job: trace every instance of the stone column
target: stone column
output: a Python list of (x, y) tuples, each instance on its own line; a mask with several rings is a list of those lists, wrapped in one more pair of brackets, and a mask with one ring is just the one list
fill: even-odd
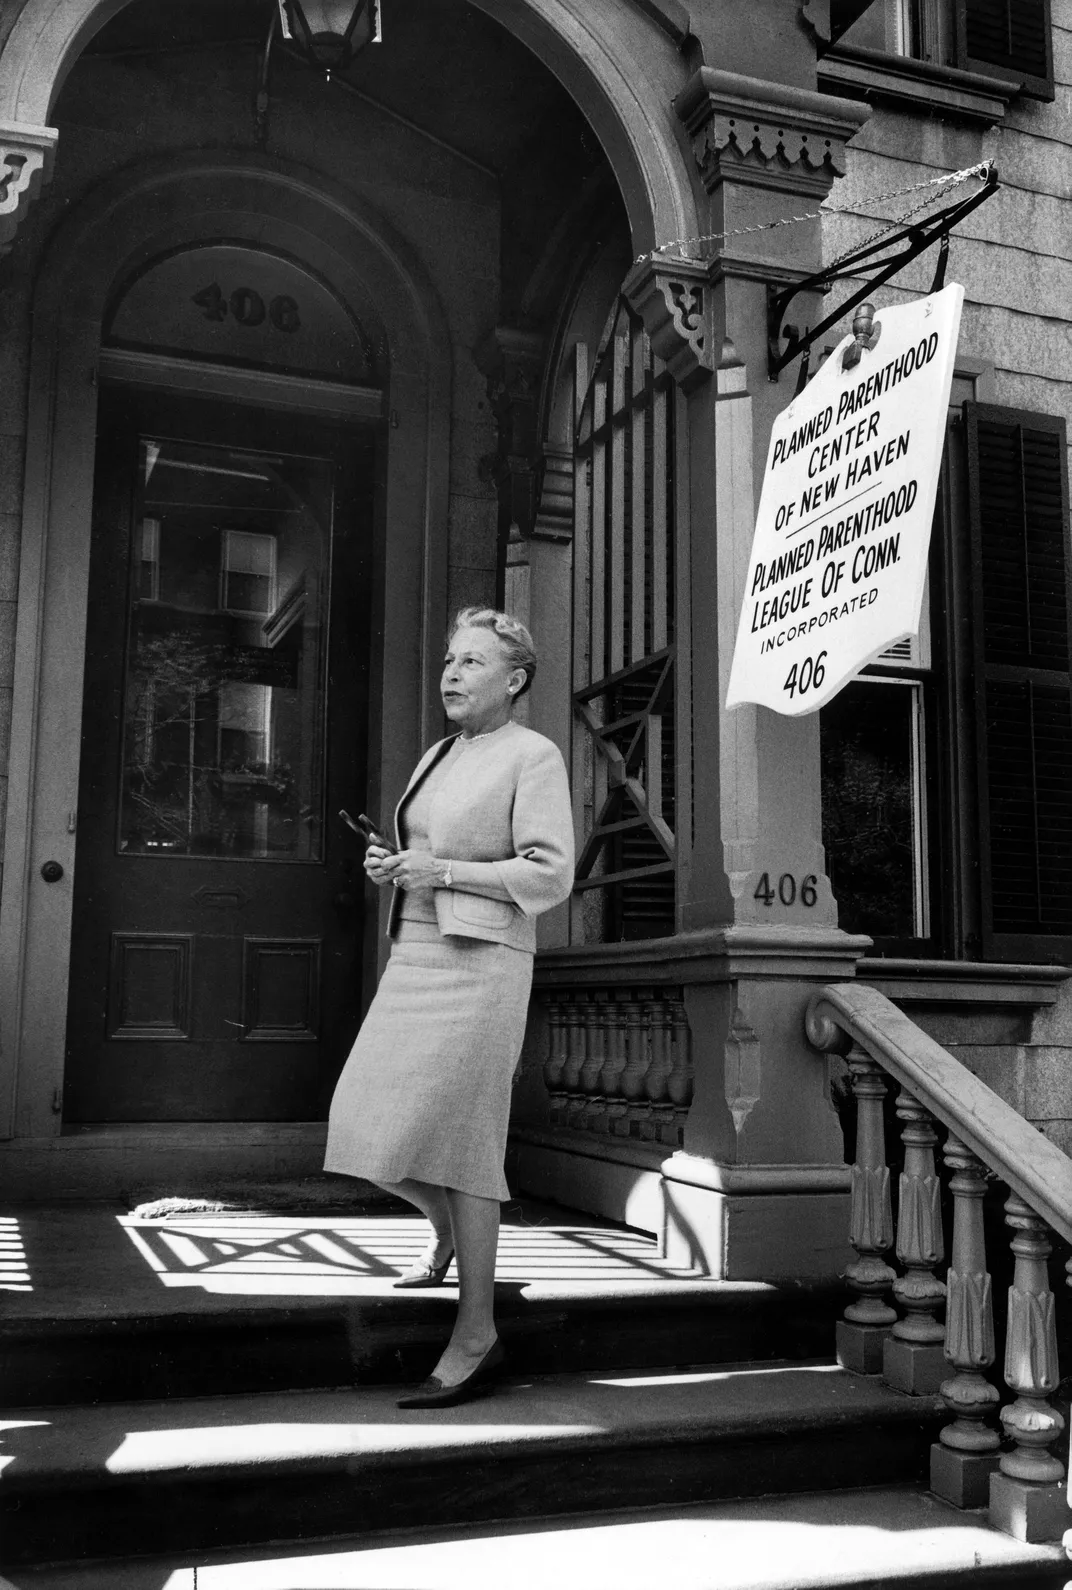
[[(768, 376), (767, 292), (801, 280), (821, 265), (821, 233), (818, 219), (775, 226), (791, 217), (816, 212), (845, 168), (847, 142), (867, 118), (867, 107), (814, 92), (704, 67), (696, 73), (676, 102), (709, 202), (709, 229), (726, 235), (708, 246), (707, 320), (717, 378), (702, 395), (692, 427), (692, 548), (693, 634), (704, 637), (694, 660), (696, 809), (721, 812), (720, 834), (698, 835), (692, 859), (686, 927), (730, 921), (816, 929), (837, 924), (821, 844), (817, 716), (790, 719), (754, 705), (723, 711), (771, 424), (793, 395), (796, 365), (772, 383)], [(793, 319), (802, 324), (818, 318), (821, 300), (815, 295), (794, 308)]]
[[(718, 241), (665, 249), (633, 266), (624, 289), (688, 398), (689, 505), (678, 543), (680, 668), (691, 667), (692, 833), (679, 840), (680, 927), (686, 934), (717, 930), (724, 962), (720, 983), (686, 990), (697, 1083), (683, 1148), (688, 1157), (735, 1169), (735, 1194), (704, 1202), (697, 1192), (680, 1211), (694, 1222), (722, 1221), (717, 1237), (725, 1275), (835, 1273), (849, 1261), (848, 1174), (825, 1069), (806, 1043), (802, 1015), (816, 984), (849, 975), (868, 941), (839, 933), (821, 845), (818, 719), (789, 719), (760, 708), (723, 709), (772, 418), (792, 399), (795, 368), (773, 385), (767, 375), (767, 289), (801, 280), (821, 264), (820, 222), (760, 229), (817, 209), (845, 167), (845, 144), (869, 114), (866, 108), (800, 88), (702, 67), (675, 102), (707, 200), (706, 232), (730, 234)], [(818, 318), (818, 297), (796, 319)]]

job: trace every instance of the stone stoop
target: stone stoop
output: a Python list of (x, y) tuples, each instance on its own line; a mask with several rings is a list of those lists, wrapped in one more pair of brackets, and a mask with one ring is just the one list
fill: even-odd
[[(553, 1572), (563, 1587), (629, 1586), (632, 1547), (639, 1564), (658, 1539), (687, 1567), (698, 1540), (710, 1538), (705, 1570), (670, 1576), (677, 1588), (900, 1583), (899, 1578), (845, 1577), (838, 1548), (825, 1577), (777, 1576), (771, 1554), (755, 1556), (767, 1579), (722, 1573), (744, 1539), (830, 1541), (835, 1507), (864, 1485), (906, 1498), (902, 1522), (874, 1525), (917, 1590), (961, 1581), (921, 1573), (919, 1530), (940, 1523), (944, 1576), (972, 1549), (982, 1584), (1056, 1583), (1053, 1550), (1021, 1546), (912, 1489), (925, 1482), (929, 1448), (944, 1417), (935, 1397), (909, 1397), (834, 1364), (834, 1321), (844, 1299), (826, 1290), (711, 1281), (673, 1269), (640, 1234), (532, 1205), (504, 1233), (498, 1272), (498, 1312), (509, 1375), (485, 1398), (442, 1412), (398, 1410), (398, 1387), (428, 1373), (451, 1326), (456, 1289), (400, 1294), (390, 1281), (423, 1243), (421, 1223), (392, 1217), (198, 1215), (150, 1223), (107, 1208), (27, 1212), (12, 1221), (24, 1246), (0, 1326), (0, 1405), (5, 1409), (0, 1477), (0, 1571), (17, 1590), (238, 1590), (312, 1590), (528, 1583), (505, 1560), (521, 1550), (525, 1572), (573, 1540), (589, 1569)], [(782, 1493), (786, 1530), (762, 1529), (762, 1498)], [(607, 1548), (614, 1573), (593, 1573), (590, 1553)], [(486, 1574), (466, 1553), (488, 1553)]]
[(706, 1502), (780, 1492), (920, 1482), (942, 1415), (936, 1399), (907, 1397), (831, 1365), (769, 1365), (703, 1370), (523, 1377), (505, 1382), (486, 1398), (439, 1412), (398, 1410), (396, 1388), (377, 1387), (27, 1409), (7, 1421), (8, 1462), (0, 1489), (4, 1567), (106, 1556), (219, 1549), (399, 1529), (534, 1518), (549, 1514)]
[[(307, 1301), (302, 1305), (169, 1313), (141, 1312), (115, 1318), (0, 1319), (0, 1407), (14, 1410), (36, 1405), (204, 1396), (359, 1385), (402, 1385), (420, 1380), (431, 1370), (450, 1332), (458, 1299), (455, 1287), (340, 1302)], [(833, 1359), (835, 1300), (829, 1292), (790, 1294), (774, 1287), (667, 1280), (655, 1286), (599, 1290), (571, 1297), (501, 1286), (497, 1309), (499, 1330), (516, 1374), (547, 1374), (598, 1368), (631, 1369), (768, 1360)]]
[(1060, 1546), (1027, 1546), (992, 1531), (974, 1514), (966, 1515), (912, 1485), (590, 1514), (450, 1529), (371, 1533), (360, 1539), (261, 1549), (12, 1570), (11, 1578), (0, 1576), (0, 1590), (481, 1590), (498, 1585), (513, 1590), (647, 1590), (662, 1584), (677, 1590), (968, 1590), (1058, 1590), (1070, 1568)]
[[(26, 1211), (17, 1219), (25, 1256), (26, 1291), (8, 1293), (0, 1324), (0, 1408), (416, 1382), (431, 1370), (451, 1329), (457, 1302), (455, 1269), (440, 1290), (394, 1291), (391, 1281), (422, 1249), (424, 1226), (417, 1218), (208, 1214), (145, 1221), (101, 1207)], [(690, 1274), (661, 1260), (650, 1237), (539, 1205), (525, 1214), (550, 1223), (503, 1226), (496, 1284), (497, 1319), (515, 1375), (783, 1359), (833, 1359), (840, 1289), (717, 1282)]]

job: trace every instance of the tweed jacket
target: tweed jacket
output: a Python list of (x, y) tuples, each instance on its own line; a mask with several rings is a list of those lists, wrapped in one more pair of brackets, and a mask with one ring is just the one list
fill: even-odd
[[(434, 793), (429, 822), (429, 842), (433, 855), (455, 864), (456, 881), (470, 887), (436, 888), (433, 896), (440, 933), (504, 943), (519, 950), (536, 951), (535, 917), (569, 897), (574, 875), (573, 815), (565, 766), (557, 746), (548, 739), (512, 721), (487, 742), (462, 751), (449, 777)], [(452, 735), (433, 746), (420, 761), (395, 812), (395, 829), (400, 848), (405, 848), (405, 807), (430, 771), (448, 753), (458, 737)], [(402, 891), (395, 891), (387, 931), (394, 937), (400, 922)]]

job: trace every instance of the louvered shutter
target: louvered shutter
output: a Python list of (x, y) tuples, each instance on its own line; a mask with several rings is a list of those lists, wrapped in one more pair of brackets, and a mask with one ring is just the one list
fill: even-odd
[(1072, 960), (1072, 689), (1070, 643), (1072, 624), (1065, 431), (1062, 419), (970, 403), (964, 405), (968, 448), (973, 579), (973, 617), (983, 953), (988, 960)]
[(1018, 84), (1025, 95), (1047, 100), (1054, 100), (1050, 0), (957, 0), (956, 63), (959, 67), (1005, 78)]

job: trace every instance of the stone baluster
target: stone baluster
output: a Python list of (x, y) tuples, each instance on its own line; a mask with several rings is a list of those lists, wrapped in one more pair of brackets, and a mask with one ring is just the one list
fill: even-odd
[(588, 1130), (594, 1130), (599, 1117), (605, 1113), (605, 1101), (602, 1097), (600, 1083), (606, 1056), (605, 1002), (590, 998), (581, 1005), (585, 1034), (585, 1055), (580, 1074), (580, 1085), (584, 1098), (582, 1114), (577, 1124)]
[(931, 1395), (938, 1391), (947, 1374), (944, 1352), (945, 1327), (934, 1317), (944, 1302), (946, 1288), (933, 1272), (944, 1256), (940, 1184), (933, 1159), (937, 1137), (931, 1115), (903, 1088), (898, 1095), (896, 1110), (903, 1124), (904, 1164), (899, 1183), (896, 1254), (906, 1272), (893, 1282), (894, 1297), (906, 1313), (894, 1323), (884, 1347), (883, 1374), (889, 1385), (909, 1395)]
[(641, 1136), (647, 1140), (664, 1142), (664, 1125), (672, 1120), (673, 1105), (670, 1100), (668, 1087), (671, 1068), (670, 1033), (666, 1001), (657, 997), (645, 1005), (650, 1047), (650, 1060), (645, 1077), (644, 1089), (650, 1108), (648, 1118), (641, 1123)]
[(563, 1076), (567, 1057), (565, 1027), (565, 1010), (562, 1000), (555, 995), (545, 996), (548, 1015), (548, 1052), (544, 1067), (544, 1079), (549, 1099), (549, 1116), (552, 1125), (564, 1125), (566, 1113), (566, 1097), (563, 1082)]
[(628, 1132), (627, 1107), (621, 1092), (621, 1078), (627, 1062), (625, 1016), (623, 1002), (612, 996), (607, 1008), (605, 1039), (606, 1058), (600, 1082), (606, 1108), (599, 1127), (610, 1135), (623, 1135)]
[(563, 1084), (567, 1097), (566, 1126), (575, 1127), (584, 1106), (584, 1099), (580, 1089), (581, 1073), (585, 1058), (585, 1047), (586, 1033), (583, 1019), (582, 1002), (575, 996), (566, 1009), (566, 1039), (567, 1055), (563, 1075)]
[(1045, 1222), (1014, 1192), (1005, 1203), (1006, 1224), (1015, 1232), (1011, 1245), (1015, 1260), (1013, 1283), (1009, 1290), (1004, 1377), (1017, 1400), (1001, 1409), (1001, 1422), (1016, 1447), (1001, 1454), (998, 1469), (990, 1481), (990, 1520), (994, 1526), (1025, 1541), (1058, 1539), (1071, 1522), (1064, 1486), (1065, 1466), (1051, 1449), (1066, 1424), (1064, 1418), (1048, 1400), (1059, 1384), (1054, 1295), (1050, 1288), (1046, 1261), (1052, 1251)]
[(963, 1508), (983, 1507), (988, 1501), (990, 1476), (996, 1466), (1000, 1435), (983, 1421), (998, 1409), (999, 1390), (981, 1372), (994, 1362), (995, 1350), (991, 1279), (987, 1269), (983, 1215), (987, 1175), (985, 1165), (952, 1133), (947, 1136), (943, 1158), (952, 1173), (953, 1223), (951, 1263), (947, 1275), (945, 1357), (956, 1373), (941, 1385), (941, 1396), (954, 1419), (944, 1427), (930, 1454), (930, 1488), (943, 1499)]
[(639, 1137), (641, 1119), (648, 1113), (644, 1092), (645, 1078), (650, 1059), (644, 1005), (633, 996), (624, 1005), (626, 1025), (626, 1064), (620, 1079), (621, 1094), (627, 1103), (627, 1136)]
[(684, 1002), (679, 996), (669, 1000), (671, 1043), (671, 1069), (667, 1087), (673, 1110), (672, 1135), (664, 1140), (676, 1147), (683, 1145), (685, 1123), (693, 1097), (694, 1070), (692, 1062), (690, 1035)]
[(854, 1044), (846, 1057), (857, 1106), (856, 1157), (851, 1174), (851, 1243), (859, 1256), (846, 1267), (846, 1280), (856, 1296), (837, 1325), (837, 1357), (844, 1368), (864, 1374), (881, 1373), (884, 1342), (889, 1328), (897, 1319), (896, 1311), (882, 1300), (895, 1281), (895, 1273), (881, 1256), (892, 1245), (893, 1237), (889, 1171), (885, 1159), (882, 1101), (887, 1089), (878, 1064)]

